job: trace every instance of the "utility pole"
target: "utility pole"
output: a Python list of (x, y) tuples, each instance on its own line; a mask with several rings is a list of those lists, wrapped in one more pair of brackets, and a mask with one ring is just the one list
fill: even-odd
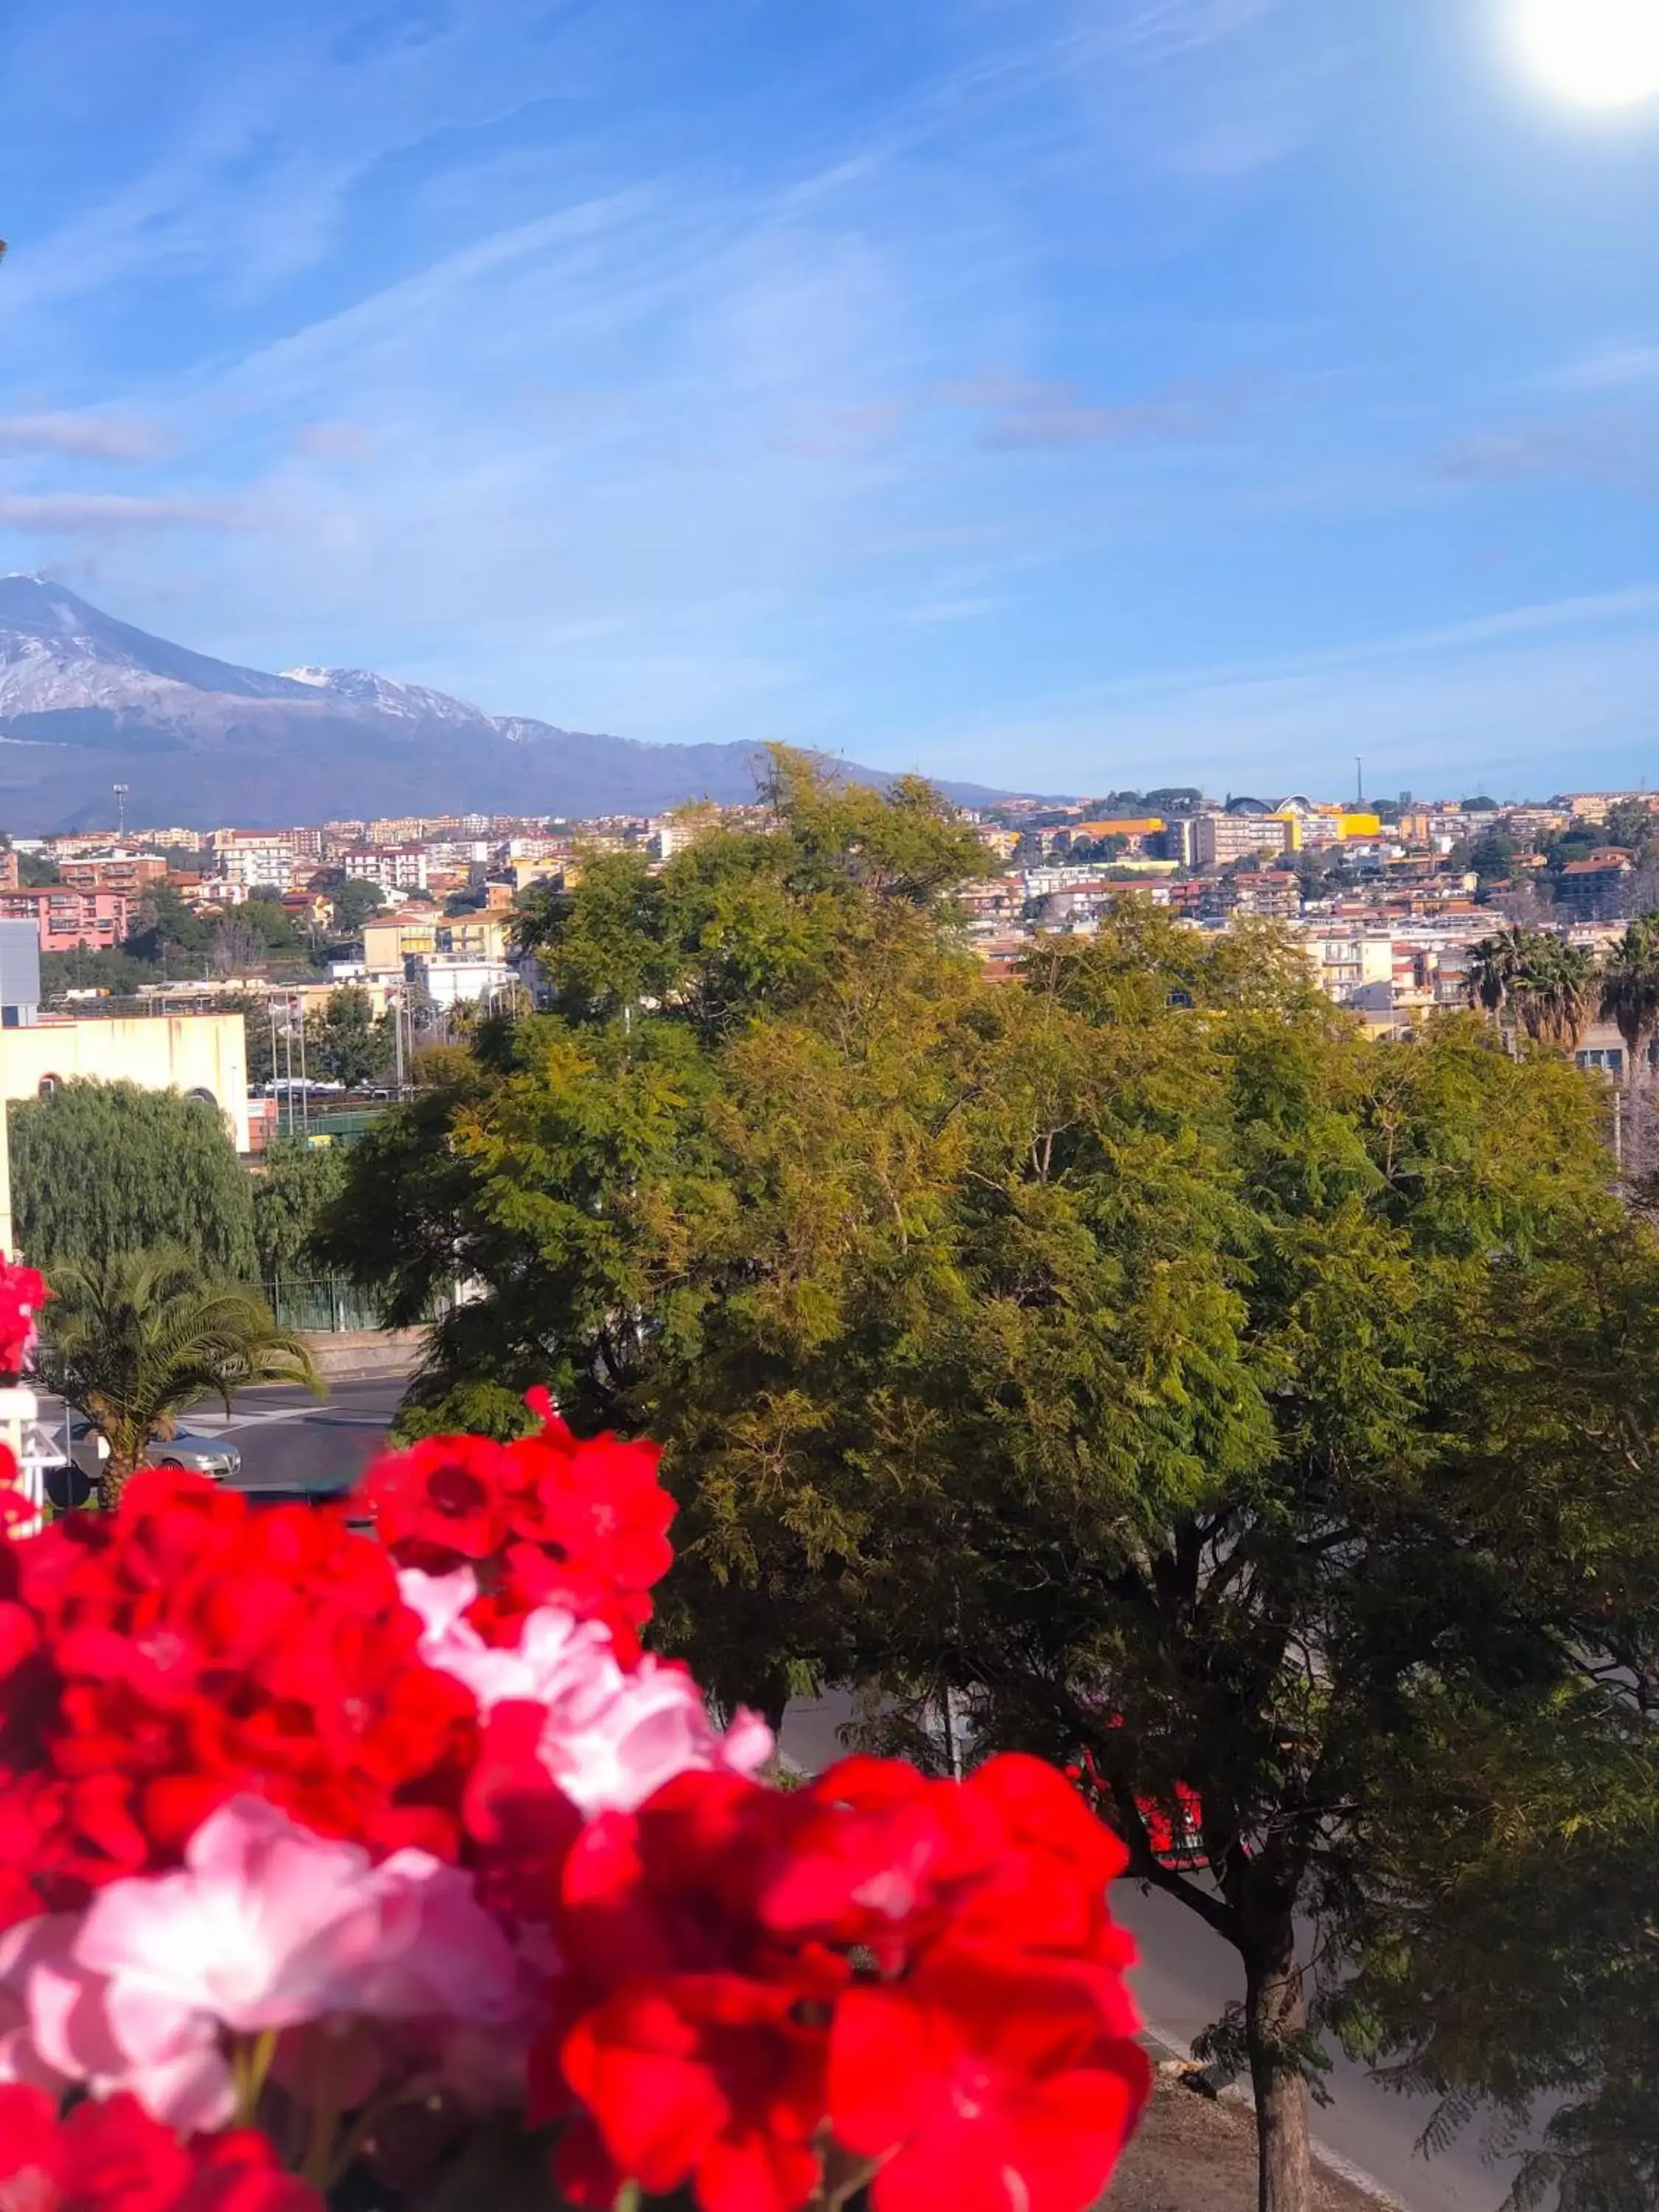
[(1363, 811), (1364, 802), (1363, 765), (1363, 756), (1356, 756), (1357, 803)]
[(399, 989), (392, 993), (391, 1009), (394, 1024), (395, 1058), (395, 1095), (399, 1103), (403, 1101), (404, 1087), (404, 1066), (403, 1017), (403, 994)]
[(112, 783), (112, 789), (117, 804), (118, 817), (118, 843), (124, 842), (125, 802), (130, 792), (130, 785), (123, 781)]

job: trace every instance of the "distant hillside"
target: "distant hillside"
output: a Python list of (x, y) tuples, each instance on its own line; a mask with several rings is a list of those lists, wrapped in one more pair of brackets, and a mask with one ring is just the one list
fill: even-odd
[[(368, 672), (306, 666), (276, 674), (234, 665), (159, 639), (106, 616), (62, 586), (34, 575), (0, 577), (0, 825), (26, 835), (111, 821), (112, 783), (130, 784), (129, 819), (147, 823), (259, 827), (334, 817), (475, 811), (582, 815), (655, 811), (698, 798), (735, 803), (753, 796), (761, 751), (753, 744), (656, 745), (485, 712), (446, 695)], [(969, 803), (998, 795), (975, 786), (942, 787)], [(890, 774), (848, 763), (847, 774), (882, 784)]]

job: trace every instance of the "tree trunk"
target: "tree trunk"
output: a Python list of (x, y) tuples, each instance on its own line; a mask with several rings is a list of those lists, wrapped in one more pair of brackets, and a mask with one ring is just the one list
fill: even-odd
[(126, 1486), (142, 1462), (142, 1457), (134, 1458), (120, 1453), (112, 1447), (109, 1455), (102, 1463), (100, 1473), (97, 1494), (100, 1512), (111, 1516), (116, 1511)]
[(1311, 2212), (1313, 2203), (1307, 2086), (1295, 2052), (1286, 2047), (1297, 2042), (1307, 2021), (1302, 1974), (1296, 1958), (1294, 1928), (1288, 1913), (1246, 1949), (1246, 2037), (1257, 2118), (1259, 2170), (1259, 2212)]

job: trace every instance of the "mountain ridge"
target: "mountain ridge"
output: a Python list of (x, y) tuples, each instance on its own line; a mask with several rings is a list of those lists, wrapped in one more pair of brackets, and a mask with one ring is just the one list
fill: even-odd
[[(112, 783), (129, 784), (128, 817), (155, 826), (267, 828), (331, 818), (473, 811), (580, 816), (653, 812), (703, 797), (729, 803), (752, 797), (764, 753), (757, 743), (669, 744), (568, 729), (531, 717), (496, 716), (452, 696), (367, 670), (301, 664), (282, 672), (264, 672), (198, 653), (118, 621), (48, 578), (16, 574), (0, 577), (0, 823), (22, 835), (104, 824), (112, 817)], [(1000, 795), (977, 786), (946, 783), (939, 788), (969, 803)], [(891, 772), (837, 763), (854, 780), (888, 785)]]

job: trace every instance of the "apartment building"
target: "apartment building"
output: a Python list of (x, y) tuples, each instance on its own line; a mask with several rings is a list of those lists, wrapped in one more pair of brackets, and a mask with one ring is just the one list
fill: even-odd
[(168, 863), (162, 856), (117, 849), (101, 855), (67, 858), (59, 862), (59, 872), (64, 884), (76, 888), (118, 892), (136, 902), (149, 888), (167, 879), (169, 871)]
[(290, 832), (254, 832), (224, 830), (213, 832), (210, 841), (217, 874), (224, 880), (249, 888), (270, 887), (281, 891), (292, 888), (295, 869), (295, 849)]
[(1338, 925), (1305, 929), (1302, 940), (1317, 982), (1328, 996), (1340, 1004), (1352, 1004), (1360, 994), (1380, 986), (1392, 987), (1395, 970), (1395, 943), (1391, 932)]
[(1194, 860), (1201, 868), (1217, 868), (1255, 854), (1280, 853), (1286, 848), (1286, 826), (1283, 821), (1252, 814), (1207, 813), (1196, 817), (1194, 823)]
[(65, 884), (0, 892), (0, 920), (29, 921), (35, 928), (40, 951), (72, 952), (82, 946), (94, 950), (114, 948), (129, 933), (133, 902), (124, 893)]
[(1255, 872), (1241, 872), (1227, 879), (1222, 888), (1222, 909), (1229, 915), (1285, 921), (1295, 920), (1301, 912), (1302, 896), (1300, 880), (1291, 871), (1262, 871)]
[(432, 869), (428, 854), (424, 845), (405, 843), (389, 847), (372, 847), (344, 853), (340, 863), (347, 877), (374, 882), (387, 892), (425, 891)]
[(1631, 856), (1626, 852), (1609, 849), (1567, 864), (1556, 881), (1556, 899), (1560, 910), (1573, 922), (1591, 922), (1614, 919), (1625, 911), (1634, 868)]

